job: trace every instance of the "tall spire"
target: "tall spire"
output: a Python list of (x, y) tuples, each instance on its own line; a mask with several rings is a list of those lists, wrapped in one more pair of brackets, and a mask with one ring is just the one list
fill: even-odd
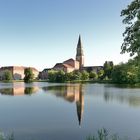
[(81, 36), (79, 35), (78, 43), (77, 46), (76, 59), (78, 62), (79, 60), (79, 67), (81, 70), (83, 66), (84, 68), (84, 58), (83, 47), (81, 41)]
[(82, 47), (81, 38), (80, 34), (79, 33), (79, 38), (78, 42), (77, 47), (81, 47), (80, 48)]

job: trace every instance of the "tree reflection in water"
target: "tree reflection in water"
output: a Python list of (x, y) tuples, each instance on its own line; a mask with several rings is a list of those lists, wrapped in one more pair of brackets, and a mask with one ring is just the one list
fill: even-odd
[(37, 92), (39, 89), (38, 87), (14, 87), (12, 88), (6, 88), (0, 89), (0, 93), (3, 95), (9, 95), (13, 96), (22, 95), (26, 95), (24, 94), (29, 95), (30, 95)]
[(34, 87), (26, 87), (24, 91), (25, 94), (30, 95), (33, 93), (34, 93)]
[(122, 104), (128, 104), (129, 106), (136, 107), (140, 106), (140, 98), (139, 89), (135, 88), (135, 89), (128, 86), (127, 87), (125, 86), (124, 88), (124, 84), (122, 87), (122, 85), (118, 86), (120, 85), (115, 86), (115, 87), (114, 89), (114, 85), (105, 85), (104, 91), (104, 95), (103, 96), (105, 101), (108, 102), (113, 102), (115, 101)]

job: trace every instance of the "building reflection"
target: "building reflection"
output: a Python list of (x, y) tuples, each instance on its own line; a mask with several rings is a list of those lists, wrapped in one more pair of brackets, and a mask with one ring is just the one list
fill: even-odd
[(0, 89), (0, 93), (3, 95), (8, 95), (15, 96), (29, 94), (29, 95), (37, 92), (39, 89), (38, 87), (15, 87), (11, 88), (6, 88)]
[(66, 100), (67, 101), (73, 103), (71, 102), (75, 102), (76, 106), (77, 114), (79, 125), (81, 125), (82, 117), (84, 110), (84, 101), (83, 86), (82, 84), (66, 84), (68, 85), (54, 86), (44, 87), (43, 90), (48, 91), (54, 94), (58, 97), (60, 97)]
[[(79, 125), (81, 125), (82, 117), (84, 110), (84, 102), (83, 85), (81, 84), (66, 84), (68, 85), (55, 86), (57, 85), (53, 86), (43, 87), (42, 89), (47, 92), (49, 91), (51, 93), (59, 98), (63, 98), (66, 102), (67, 101), (71, 103), (74, 103), (75, 101), (77, 116)], [(24, 95), (30, 95), (39, 91), (39, 87), (35, 86), (31, 86), (25, 87), (25, 85), (19, 86), (17, 86), (13, 85), (13, 88), (6, 88), (0, 89), (0, 94), (5, 95), (15, 96)]]

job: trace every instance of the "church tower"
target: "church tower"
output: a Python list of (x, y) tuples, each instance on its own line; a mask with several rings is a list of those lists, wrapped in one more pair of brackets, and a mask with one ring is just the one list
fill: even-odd
[(83, 47), (81, 42), (81, 38), (79, 34), (79, 38), (78, 42), (77, 47), (76, 60), (79, 61), (79, 68), (82, 69), (80, 68), (84, 67), (84, 60)]

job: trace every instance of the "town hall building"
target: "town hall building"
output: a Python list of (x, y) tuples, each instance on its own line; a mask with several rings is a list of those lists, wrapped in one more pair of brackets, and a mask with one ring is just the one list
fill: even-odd
[(103, 66), (85, 66), (84, 61), (84, 54), (83, 47), (81, 39), (81, 37), (79, 34), (78, 45), (77, 43), (76, 54), (76, 58), (75, 60), (72, 58), (69, 59), (64, 61), (65, 62), (60, 63), (56, 63), (54, 67), (50, 69), (49, 67), (49, 69), (45, 69), (41, 72), (40, 73), (39, 75), (40, 79), (47, 79), (48, 75), (48, 71), (53, 69), (54, 70), (62, 70), (67, 73), (72, 72), (76, 70), (83, 71), (81, 70), (85, 70), (89, 72), (91, 71), (95, 71), (96, 73), (102, 69), (103, 69)]

